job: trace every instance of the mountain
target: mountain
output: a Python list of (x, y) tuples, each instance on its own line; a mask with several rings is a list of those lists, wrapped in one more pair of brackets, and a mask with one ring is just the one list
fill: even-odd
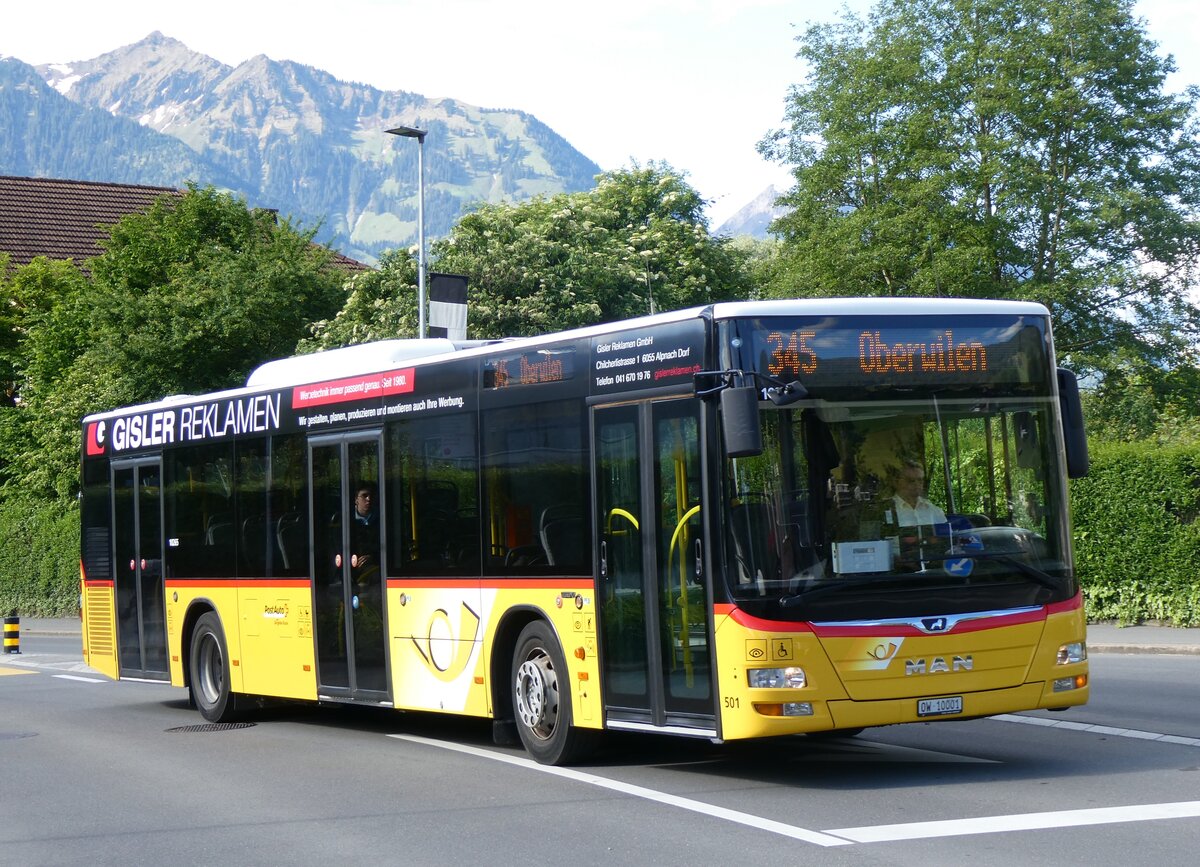
[[(229, 189), (246, 197), (250, 205), (273, 208), (310, 226), (321, 223), (318, 238), (353, 256), (370, 259), (384, 250), (416, 243), (417, 231), (417, 143), (385, 134), (385, 130), (401, 125), (425, 129), (425, 218), (428, 237), (444, 236), (464, 210), (480, 202), (519, 201), (536, 195), (590, 189), (600, 168), (534, 116), (517, 110), (480, 108), (452, 99), (436, 99), (339, 80), (317, 68), (258, 55), (232, 68), (157, 32), (136, 43), (88, 60), (35, 67), (42, 86), (33, 97), (29, 80), (15, 87), (13, 112), (30, 111), (28, 123), (41, 130), (35, 160), (20, 135), (0, 128), (0, 172), (49, 175), (82, 179), (180, 185), (189, 180)], [(0, 83), (0, 113), (9, 88)], [(85, 161), (76, 159), (82, 148), (91, 152)], [(31, 69), (11, 59), (2, 62)], [(134, 174), (113, 176), (116, 169)], [(4, 127), (10, 114), (0, 114)]]
[(72, 103), (50, 88), (33, 67), (11, 57), (0, 59), (0, 174), (75, 179), (178, 187), (184, 178), (203, 178), (205, 182), (224, 187), (234, 186), (235, 178), (216, 169), (182, 142), (147, 129), (135, 122)]
[(762, 239), (769, 237), (768, 226), (777, 218), (787, 213), (787, 209), (777, 206), (776, 201), (782, 194), (773, 186), (769, 186), (753, 200), (730, 217), (720, 225), (714, 234), (728, 236), (747, 235)]

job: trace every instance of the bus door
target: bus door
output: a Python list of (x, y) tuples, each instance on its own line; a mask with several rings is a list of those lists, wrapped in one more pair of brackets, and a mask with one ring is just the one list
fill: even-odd
[(310, 439), (311, 545), (314, 586), (314, 626), (318, 672), (319, 695), (324, 698), (361, 699), (384, 704), (388, 699), (383, 556), (384, 546), (381, 488), (381, 435), (378, 431)]
[(602, 679), (607, 724), (612, 728), (683, 728), (706, 734), (715, 734), (711, 641), (710, 592), (706, 571), (701, 509), (700, 402), (686, 399), (594, 409), (592, 418), (594, 495), (596, 499), (596, 567)]
[(162, 477), (161, 460), (156, 458), (114, 463), (112, 469), (114, 560), (114, 575), (119, 669), (120, 677), (161, 681), (169, 681), (163, 565)]

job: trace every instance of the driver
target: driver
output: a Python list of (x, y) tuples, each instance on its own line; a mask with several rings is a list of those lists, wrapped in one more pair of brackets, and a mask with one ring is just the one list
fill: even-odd
[(895, 478), (894, 488), (893, 505), (896, 526), (913, 526), (943, 524), (947, 522), (947, 517), (943, 510), (925, 497), (925, 470), (919, 462), (912, 460), (904, 460)]

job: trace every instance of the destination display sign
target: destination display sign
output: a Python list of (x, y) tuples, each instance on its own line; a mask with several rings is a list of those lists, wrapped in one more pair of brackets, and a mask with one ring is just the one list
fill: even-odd
[(484, 374), (483, 385), (485, 389), (498, 389), (571, 380), (575, 375), (575, 361), (576, 351), (573, 345), (562, 347), (528, 350), (487, 359), (484, 364)]
[(591, 393), (604, 394), (631, 389), (659, 387), (693, 382), (693, 375), (702, 369), (705, 331), (703, 320), (693, 319), (625, 331), (618, 334), (601, 336), (592, 339), (590, 376)]
[(1040, 317), (960, 316), (863, 317), (859, 316), (754, 320), (741, 326), (738, 339), (748, 342), (754, 369), (783, 381), (799, 380), (810, 392), (823, 388), (934, 387), (971, 386), (1033, 394), (1048, 394), (1050, 386), (1045, 323)]

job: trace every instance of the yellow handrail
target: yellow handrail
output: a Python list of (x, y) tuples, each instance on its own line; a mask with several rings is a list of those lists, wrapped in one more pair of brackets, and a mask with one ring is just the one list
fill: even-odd
[[(683, 547), (686, 546), (687, 538), (685, 533), (680, 551), (679, 571), (680, 589), (679, 601), (681, 622), (680, 634), (686, 683), (688, 687), (694, 686), (694, 675), (691, 654), (689, 623), (689, 604), (686, 577), (687, 573)], [(673, 533), (668, 553), (667, 575), (671, 570), (671, 559), (681, 532), (685, 532), (688, 521), (700, 512), (701, 507), (699, 504), (690, 508), (679, 520)]]
[(636, 530), (640, 530), (639, 523), (634, 515), (623, 509), (618, 507), (610, 510), (606, 522), (606, 532), (613, 535), (612, 524), (613, 517), (622, 517), (629, 521)]

